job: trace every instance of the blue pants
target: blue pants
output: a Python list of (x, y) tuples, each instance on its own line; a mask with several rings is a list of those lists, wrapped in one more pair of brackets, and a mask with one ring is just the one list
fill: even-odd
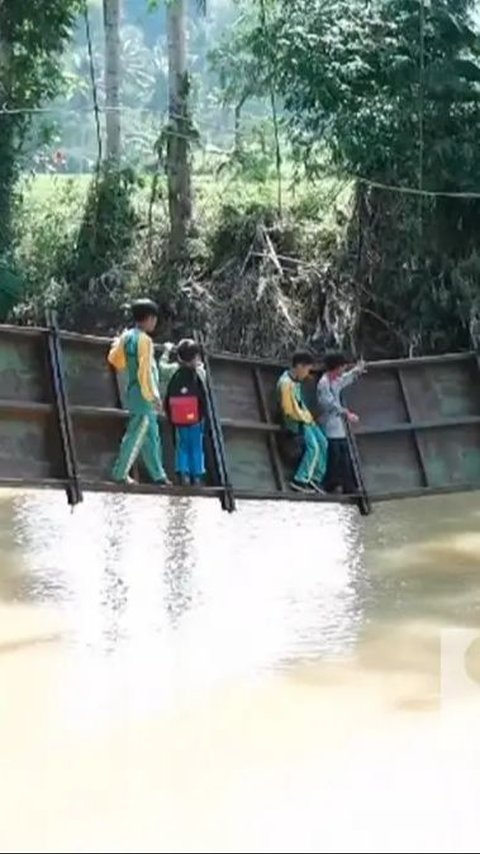
[(203, 440), (204, 440), (204, 425), (202, 422), (197, 424), (189, 426), (181, 426), (176, 428), (176, 470), (177, 474), (194, 478), (201, 478), (205, 473), (205, 464)]
[(295, 480), (300, 483), (307, 484), (313, 481), (318, 484), (321, 484), (325, 475), (327, 466), (327, 457), (328, 441), (322, 429), (317, 424), (303, 425), (303, 435), (305, 443), (305, 450), (299, 466), (295, 474)]

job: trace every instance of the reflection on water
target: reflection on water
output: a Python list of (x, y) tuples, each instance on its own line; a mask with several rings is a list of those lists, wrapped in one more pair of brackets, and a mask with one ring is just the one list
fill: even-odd
[(468, 496), (407, 502), (381, 507), (366, 521), (351, 508), (247, 504), (235, 516), (224, 515), (214, 501), (92, 495), (71, 515), (59, 494), (0, 495), (0, 670), (3, 688), (0, 703), (0, 751), (5, 822), (0, 823), (0, 849), (48, 851), (217, 851), (415, 850), (470, 850), (478, 843), (471, 786), (476, 787), (479, 745), (475, 732), (457, 723), (457, 711), (440, 705), (440, 635), (445, 628), (479, 624), (480, 497)]

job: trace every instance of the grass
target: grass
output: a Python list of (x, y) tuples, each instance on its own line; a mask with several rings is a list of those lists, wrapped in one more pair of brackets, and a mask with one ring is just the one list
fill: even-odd
[[(240, 210), (255, 204), (275, 209), (278, 205), (278, 182), (271, 169), (264, 180), (255, 180), (246, 176), (202, 170), (195, 168), (193, 181), (197, 221), (201, 223), (202, 219), (215, 220), (223, 205), (232, 204)], [(285, 164), (282, 177), (282, 202), (284, 212), (290, 212), (295, 219), (317, 221), (323, 224), (334, 224), (331, 218), (338, 209), (347, 206), (351, 196), (351, 185), (341, 178), (328, 176), (315, 182), (297, 179), (291, 164)], [(19, 184), (27, 218), (61, 206), (72, 221), (80, 222), (84, 204), (93, 176), (89, 174), (40, 174), (24, 177)], [(152, 175), (140, 176), (135, 202), (140, 211), (146, 211), (150, 198)], [(158, 185), (159, 197), (156, 206), (156, 216), (166, 217), (166, 180), (162, 177)]]

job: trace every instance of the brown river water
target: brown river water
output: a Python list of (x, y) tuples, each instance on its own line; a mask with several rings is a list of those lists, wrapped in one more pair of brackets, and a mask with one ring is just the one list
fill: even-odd
[(16, 852), (321, 852), (465, 852), (479, 849), (480, 747), (480, 575), (480, 495), (398, 502), (378, 507), (372, 517), (362, 520), (353, 508), (245, 503), (234, 516), (223, 514), (215, 501), (94, 495), (71, 515), (61, 494), (0, 493), (0, 850)]

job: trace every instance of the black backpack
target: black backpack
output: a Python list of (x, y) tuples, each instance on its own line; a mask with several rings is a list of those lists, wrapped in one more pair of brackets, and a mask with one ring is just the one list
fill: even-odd
[[(185, 425), (189, 423), (193, 424), (198, 423), (204, 419), (207, 413), (206, 398), (206, 394), (203, 382), (199, 376), (197, 370), (186, 365), (181, 365), (171, 378), (167, 387), (164, 404), (166, 414), (171, 423)], [(189, 401), (193, 404), (192, 411), (195, 409), (195, 417), (184, 421), (178, 421), (178, 410), (182, 400)]]

